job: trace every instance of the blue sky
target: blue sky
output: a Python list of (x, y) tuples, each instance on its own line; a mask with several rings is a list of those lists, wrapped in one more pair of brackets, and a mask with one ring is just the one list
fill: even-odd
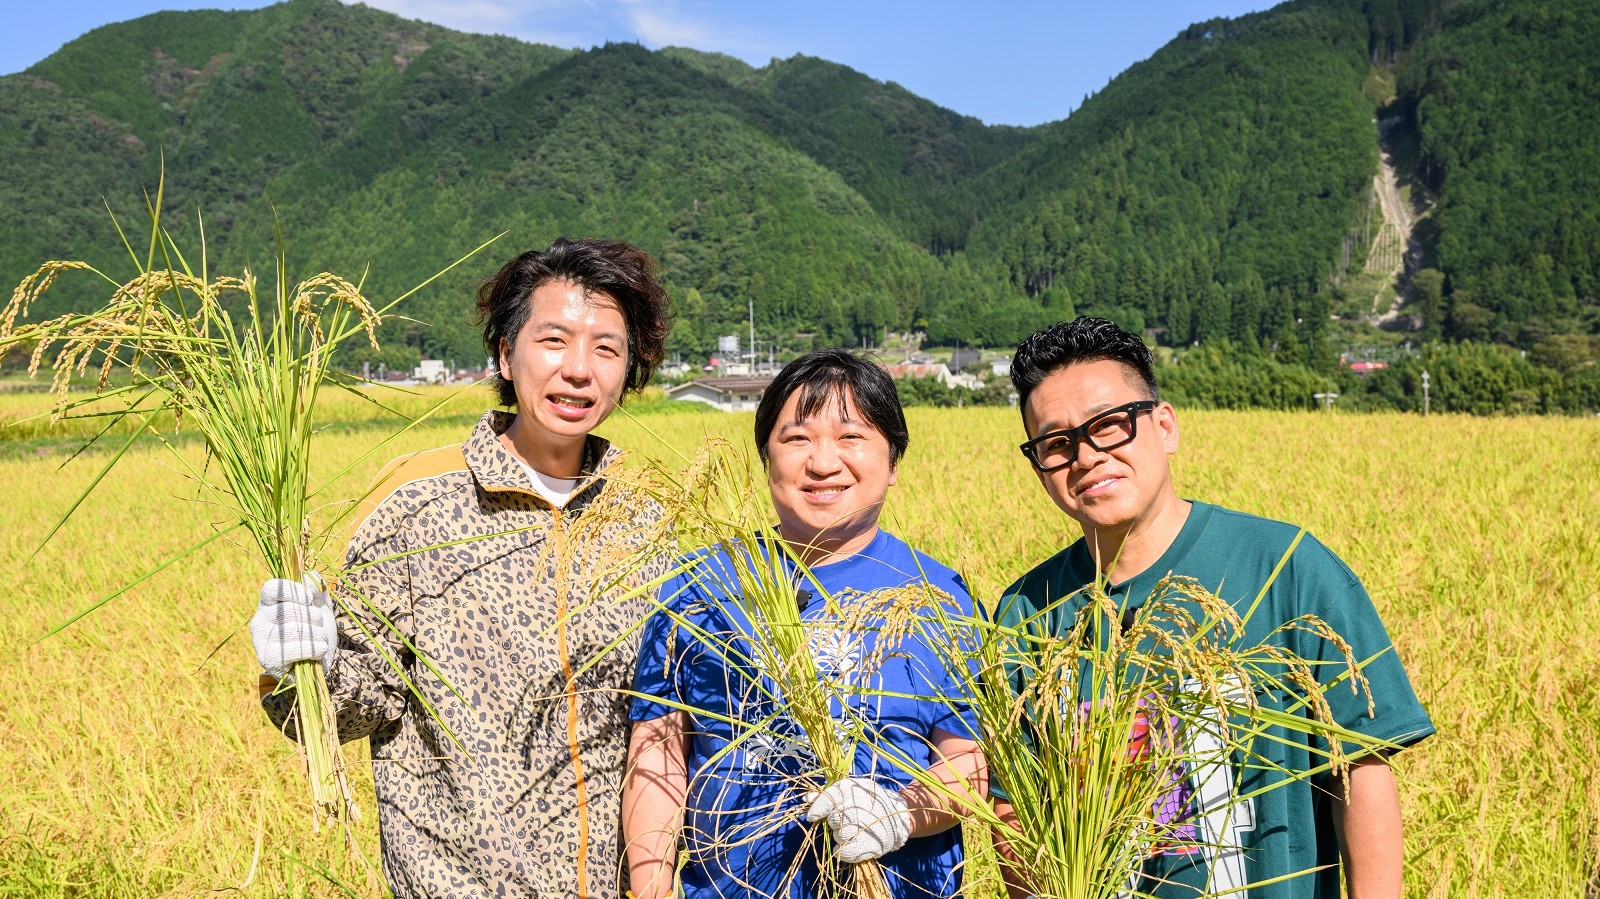
[[(755, 65), (801, 53), (840, 62), (880, 80), (891, 80), (941, 105), (991, 123), (1031, 125), (1063, 117), (1116, 74), (1148, 56), (1190, 23), (1220, 16), (1236, 16), (1275, 5), (1274, 0), (1126, 0), (1116, 3), (1065, 0), (954, 2), (947, 0), (808, 0), (804, 2), (740, 0), (369, 0), (368, 5), (465, 31), (496, 33), (567, 47), (588, 47), (608, 41), (637, 41), (651, 48), (674, 45), (729, 53)], [(8, 4), (5, 29), (0, 29), (0, 75), (22, 70), (93, 27), (159, 10), (209, 7), (248, 8), (267, 5), (253, 0), (59, 0)]]

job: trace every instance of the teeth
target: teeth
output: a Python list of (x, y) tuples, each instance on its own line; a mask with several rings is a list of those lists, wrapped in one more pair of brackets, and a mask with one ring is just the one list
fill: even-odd
[(580, 398), (568, 396), (556, 396), (552, 398), (557, 402), (566, 405), (585, 408), (593, 404), (591, 401)]

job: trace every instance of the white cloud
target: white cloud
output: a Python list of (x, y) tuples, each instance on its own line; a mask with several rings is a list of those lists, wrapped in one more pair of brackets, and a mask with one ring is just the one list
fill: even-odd
[(762, 58), (773, 53), (773, 45), (746, 29), (727, 27), (714, 20), (715, 13), (704, 5), (673, 0), (362, 0), (366, 5), (408, 18), (419, 19), (461, 31), (505, 34), (529, 41), (567, 47), (590, 47), (610, 41), (637, 41), (650, 47), (685, 46), (703, 50), (725, 52), (748, 58)]
[(652, 9), (643, 9), (634, 4), (627, 4), (633, 7), (627, 11), (627, 20), (635, 36), (643, 43), (654, 46), (666, 46), (673, 45), (708, 49), (719, 43), (712, 28), (705, 23), (684, 19)]
[(707, 20), (701, 11), (688, 9), (678, 0), (608, 0), (618, 6), (634, 38), (651, 47), (683, 46), (701, 50), (726, 52), (741, 56), (758, 56), (770, 52), (771, 44), (746, 29), (726, 27), (718, 22)]
[(514, 29), (529, 4), (506, 0), (363, 0), (365, 5), (411, 19), (418, 19), (461, 31), (506, 33)]

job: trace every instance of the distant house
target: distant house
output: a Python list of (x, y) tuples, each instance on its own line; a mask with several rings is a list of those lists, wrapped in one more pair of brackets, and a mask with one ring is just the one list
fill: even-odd
[(949, 367), (952, 372), (960, 372), (981, 361), (981, 353), (975, 349), (957, 349), (953, 351)]
[(440, 384), (446, 382), (449, 374), (443, 361), (435, 359), (423, 359), (411, 374), (411, 378), (417, 382)]
[(991, 361), (991, 368), (992, 376), (997, 378), (1010, 376), (1010, 372), (1011, 360), (1007, 356)]
[(884, 366), (893, 379), (914, 378), (937, 378), (947, 383), (952, 373), (950, 368), (942, 363), (899, 363)]
[(666, 393), (671, 399), (703, 403), (723, 411), (747, 411), (755, 409), (771, 379), (764, 377), (718, 377), (714, 378), (697, 378), (685, 383), (668, 389)]
[(1375, 371), (1387, 368), (1389, 363), (1378, 361), (1371, 362), (1353, 362), (1349, 364), (1349, 370), (1353, 373), (1360, 375), (1368, 375)]
[(952, 372), (949, 367), (941, 363), (902, 363), (884, 366), (895, 380), (910, 378), (936, 378), (947, 388), (962, 387), (975, 390), (983, 386), (982, 380), (974, 375)]

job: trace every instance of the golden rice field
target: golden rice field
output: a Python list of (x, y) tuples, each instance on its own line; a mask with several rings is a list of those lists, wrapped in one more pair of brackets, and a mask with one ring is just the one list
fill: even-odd
[[(1600, 420), (1180, 412), (1184, 445), (1176, 469), (1181, 494), (1307, 525), (1366, 579), (1440, 735), (1400, 756), (1410, 897), (1597, 897), (1600, 885)], [(68, 443), (23, 429), (0, 438), (0, 572), (0, 896), (378, 895), (382, 887), (356, 857), (376, 858), (372, 821), (359, 825), (358, 854), (312, 834), (303, 781), (289, 746), (268, 724), (255, 703), (256, 666), (243, 625), (253, 608), (259, 575), (241, 551), (220, 544), (171, 567), (55, 638), (34, 642), (49, 626), (207, 535), (212, 513), (188, 501), (194, 490), (153, 451), (137, 449), (91, 503), (36, 557), (29, 553), (107, 457), (90, 454), (63, 468)], [(1015, 576), (1076, 536), (1015, 452), (1021, 429), (1009, 409), (911, 410), (912, 444), (886, 514), (890, 528), (966, 573), (976, 595), (992, 597)], [(747, 441), (751, 415), (704, 414), (616, 416), (603, 432), (628, 448), (653, 455), (690, 447), (709, 433)], [(410, 435), (382, 456), (459, 440), (488, 394), (476, 393), (432, 429)], [(325, 471), (368, 450), (380, 431), (349, 426), (330, 430), (315, 447)], [(0, 419), (14, 421), (48, 402), (37, 395), (0, 395)], [(337, 489), (356, 495), (383, 460), (374, 457)], [(345, 400), (330, 407), (330, 419), (371, 417)], [(363, 776), (364, 806), (371, 811), (370, 778)]]

